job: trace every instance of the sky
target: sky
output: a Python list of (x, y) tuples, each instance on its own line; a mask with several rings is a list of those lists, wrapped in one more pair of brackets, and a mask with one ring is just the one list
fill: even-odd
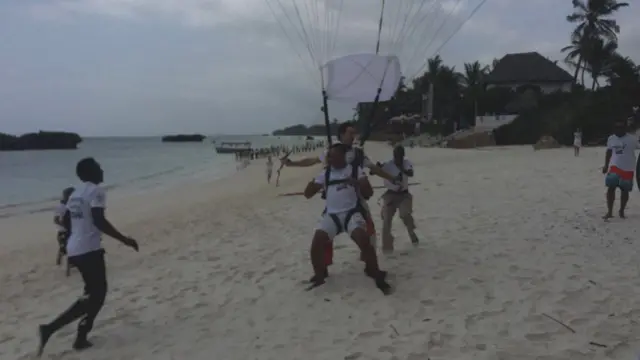
[[(17, 134), (40, 130), (57, 130), (77, 132), (84, 136), (139, 136), (175, 133), (230, 134), (259, 134), (299, 123), (310, 125), (322, 123), (319, 66), (331, 58), (358, 53), (374, 52), (380, 11), (380, 0), (193, 0), (1, 0), (0, 5), (0, 132)], [(406, 77), (415, 76), (428, 57), (438, 52), (446, 63), (462, 69), (464, 63), (478, 60), (487, 63), (508, 53), (536, 51), (554, 60), (564, 59), (560, 49), (568, 44), (572, 26), (564, 19), (572, 10), (570, 0), (489, 0), (470, 18), (473, 11), (483, 0), (387, 0), (381, 42), (381, 53), (398, 55)], [(640, 63), (640, 21), (640, 5), (632, 5), (615, 16), (621, 27), (620, 52)], [(351, 118), (354, 104), (330, 102), (331, 117)], [(301, 20), (297, 19), (292, 3), (297, 3)], [(310, 43), (313, 48), (312, 57), (306, 48)]]

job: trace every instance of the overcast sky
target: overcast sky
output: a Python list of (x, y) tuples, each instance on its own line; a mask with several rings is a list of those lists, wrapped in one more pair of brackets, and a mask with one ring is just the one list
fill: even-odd
[[(87, 136), (105, 135), (155, 135), (180, 132), (221, 133), (266, 133), (278, 128), (299, 123), (313, 124), (321, 121), (318, 76), (308, 55), (300, 60), (263, 0), (1, 0), (0, 5), (0, 132), (21, 133), (42, 129), (74, 131)], [(404, 37), (402, 42), (388, 43), (394, 36), (392, 27), (402, 28), (402, 14), (411, 12), (403, 5), (419, 0), (387, 0), (387, 28), (382, 36), (384, 52), (398, 52), (406, 75), (411, 76), (451, 35), (455, 35), (440, 52), (445, 62), (461, 69), (463, 63), (478, 60), (488, 62), (507, 53), (536, 51), (553, 59), (562, 60), (560, 49), (568, 43), (572, 26), (564, 20), (571, 11), (571, 0), (489, 0), (467, 23), (463, 22), (481, 0), (445, 0), (430, 9), (430, 0), (420, 9), (426, 21), (415, 20), (415, 31), (396, 31), (396, 37)], [(379, 0), (346, 0), (336, 38), (333, 56), (374, 51)], [(640, 6), (631, 6), (616, 16), (622, 29), (620, 51), (640, 63)], [(330, 104), (334, 117), (351, 117), (353, 104)], [(338, 29), (336, 18), (331, 16), (330, 22), (317, 22), (323, 28)], [(283, 15), (278, 15), (289, 35), (296, 36)], [(294, 48), (305, 55), (302, 41), (294, 41)], [(312, 17), (303, 19), (308, 27), (314, 25)], [(302, 5), (319, 0), (294, 0)], [(336, 13), (319, 11), (321, 18)], [(334, 7), (340, 0), (329, 0)], [(332, 39), (315, 34), (318, 39)], [(280, 0), (285, 5), (293, 0)]]

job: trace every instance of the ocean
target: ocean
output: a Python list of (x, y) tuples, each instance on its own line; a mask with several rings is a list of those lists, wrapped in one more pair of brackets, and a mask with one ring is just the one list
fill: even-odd
[(134, 192), (146, 191), (185, 181), (209, 181), (227, 176), (237, 171), (234, 155), (217, 154), (211, 141), (249, 141), (256, 148), (282, 144), (287, 145), (301, 144), (305, 142), (304, 137), (266, 136), (216, 136), (207, 138), (201, 143), (162, 143), (160, 137), (85, 138), (77, 150), (52, 150), (0, 152), (0, 217), (7, 217), (27, 212), (48, 211), (59, 198), (63, 188), (79, 183), (75, 173), (75, 166), (78, 160), (89, 156), (93, 157), (101, 164), (105, 174), (105, 186), (111, 190)]

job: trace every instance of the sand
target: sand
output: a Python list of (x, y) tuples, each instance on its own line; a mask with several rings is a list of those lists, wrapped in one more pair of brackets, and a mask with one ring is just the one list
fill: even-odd
[[(258, 162), (230, 178), (208, 183), (186, 184), (175, 189), (132, 196), (108, 194), (108, 215), (120, 229), (141, 241), (140, 254), (105, 238), (110, 292), (91, 336), (96, 347), (80, 354), (70, 350), (76, 325), (70, 326), (51, 339), (43, 358), (104, 360), (163, 359), (195, 360), (304, 359), (515, 360), (538, 359), (634, 359), (640, 351), (640, 282), (637, 238), (640, 210), (635, 192), (630, 202), (627, 219), (603, 222), (603, 178), (599, 171), (604, 149), (586, 148), (577, 159), (570, 148), (534, 152), (530, 146), (479, 150), (413, 149), (406, 152), (416, 166), (418, 186), (413, 187), (415, 215), (423, 243), (413, 249), (399, 219), (395, 220), (396, 254), (380, 258), (397, 291), (386, 298), (363, 273), (356, 248), (343, 236), (337, 239), (336, 261), (328, 284), (308, 293), (300, 282), (309, 277), (308, 249), (311, 233), (323, 205), (321, 200), (276, 196), (279, 192), (300, 191), (318, 169), (283, 169), (280, 188), (266, 185), (264, 163)], [(36, 347), (35, 328), (67, 307), (81, 293), (81, 280), (76, 271), (67, 279), (62, 268), (54, 266), (55, 244), (51, 214), (36, 214), (1, 220), (0, 281), (0, 360), (31, 359)], [(366, 147), (373, 159), (386, 160), (391, 152), (387, 146), (372, 144)], [(573, 329), (569, 330), (546, 316), (557, 319)], [(371, 200), (374, 213), (379, 215), (379, 206)]]

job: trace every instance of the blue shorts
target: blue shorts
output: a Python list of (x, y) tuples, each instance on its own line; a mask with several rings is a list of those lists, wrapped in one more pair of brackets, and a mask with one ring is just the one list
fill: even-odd
[(613, 173), (608, 173), (605, 178), (605, 185), (609, 188), (619, 188), (624, 191), (630, 192), (633, 188), (633, 180), (626, 180), (621, 178), (619, 174)]

